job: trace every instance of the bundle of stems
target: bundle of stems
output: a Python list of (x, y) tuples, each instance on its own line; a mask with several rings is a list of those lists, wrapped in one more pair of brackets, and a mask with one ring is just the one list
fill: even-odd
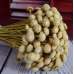
[(7, 42), (9, 46), (14, 48), (18, 48), (22, 41), (21, 38), (22, 40), (21, 36), (24, 34), (25, 30), (25, 26), (27, 22), (27, 20), (25, 19), (19, 22), (14, 23), (9, 25), (0, 27), (0, 40)]

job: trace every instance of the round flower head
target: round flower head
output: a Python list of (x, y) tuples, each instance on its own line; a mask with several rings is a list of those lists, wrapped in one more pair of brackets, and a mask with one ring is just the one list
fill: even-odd
[(48, 11), (50, 8), (51, 7), (47, 4), (44, 4), (42, 7), (43, 12), (44, 11)]
[(30, 21), (35, 19), (35, 15), (30, 15), (29, 18)]
[(41, 31), (39, 35), (39, 39), (41, 42), (45, 41), (46, 37), (46, 35), (42, 32)]
[(39, 8), (35, 14), (38, 15), (42, 16), (43, 14), (42, 10), (40, 9)]
[(42, 27), (40, 26), (42, 25), (37, 24), (39, 25), (35, 25), (34, 28), (33, 26), (34, 32), (38, 33), (41, 32)]
[(42, 19), (43, 20), (41, 15), (37, 15), (37, 19), (39, 23), (42, 23)]
[(46, 44), (43, 49), (44, 51), (44, 53), (50, 53), (51, 51), (51, 45), (50, 44)]
[(46, 17), (44, 17), (42, 25), (45, 27), (49, 27), (50, 26), (50, 22), (48, 18)]
[(44, 32), (47, 37), (49, 34), (49, 29), (48, 28), (44, 28)]
[(23, 45), (21, 45), (18, 50), (20, 53), (24, 53), (25, 50), (25, 46)]
[(34, 33), (32, 29), (28, 29), (26, 34), (26, 38), (28, 42), (32, 42), (34, 39)]
[(52, 33), (58, 33), (59, 29), (57, 26), (54, 26), (52, 29)]
[(33, 48), (32, 44), (29, 44), (26, 49), (27, 52), (31, 52), (33, 49)]
[(37, 20), (34, 20), (30, 21), (30, 26), (32, 27), (38, 24)]
[(40, 41), (34, 41), (33, 46), (34, 44), (34, 48), (40, 47), (40, 43), (41, 45)]
[(46, 16), (49, 18), (53, 16), (53, 12), (50, 10), (46, 12)]

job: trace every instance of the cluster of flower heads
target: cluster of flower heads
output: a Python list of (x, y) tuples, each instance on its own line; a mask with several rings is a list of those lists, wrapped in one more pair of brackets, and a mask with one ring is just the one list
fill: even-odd
[(22, 37), (22, 43), (18, 50), (17, 57), (17, 58), (21, 63), (23, 62), (26, 69), (31, 69), (35, 71), (42, 70), (54, 70), (60, 68), (63, 64), (66, 59), (68, 51), (68, 36), (66, 30), (67, 30), (67, 26), (66, 23), (64, 23), (61, 15), (58, 10), (54, 7), (50, 7), (48, 4), (44, 4), (43, 6), (38, 9), (37, 10), (34, 14), (30, 14), (28, 21), (29, 21), (29, 24), (26, 24), (25, 27), (26, 32), (25, 33)]

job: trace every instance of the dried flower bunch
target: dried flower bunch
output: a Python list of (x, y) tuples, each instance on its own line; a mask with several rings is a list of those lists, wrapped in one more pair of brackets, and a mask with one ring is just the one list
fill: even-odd
[(54, 7), (50, 7), (48, 4), (44, 4), (42, 7), (38, 8), (36, 12), (32, 14), (30, 14), (29, 18), (26, 20), (29, 22), (25, 22), (24, 20), (24, 24), (22, 23), (20, 23), (21, 25), (8, 26), (4, 27), (5, 28), (0, 28), (0, 39), (3, 39), (3, 36), (7, 35), (6, 38), (7, 39), (9, 40), (7, 41), (11, 41), (14, 43), (11, 43), (13, 47), (17, 47), (18, 49), (17, 56), (17, 60), (21, 63), (25, 63), (22, 65), (24, 65), (26, 69), (32, 69), (34, 71), (43, 70), (47, 71), (45, 70), (52, 70), (59, 69), (64, 63), (67, 57), (68, 49), (68, 36), (66, 30), (67, 30), (67, 26), (58, 10)]

